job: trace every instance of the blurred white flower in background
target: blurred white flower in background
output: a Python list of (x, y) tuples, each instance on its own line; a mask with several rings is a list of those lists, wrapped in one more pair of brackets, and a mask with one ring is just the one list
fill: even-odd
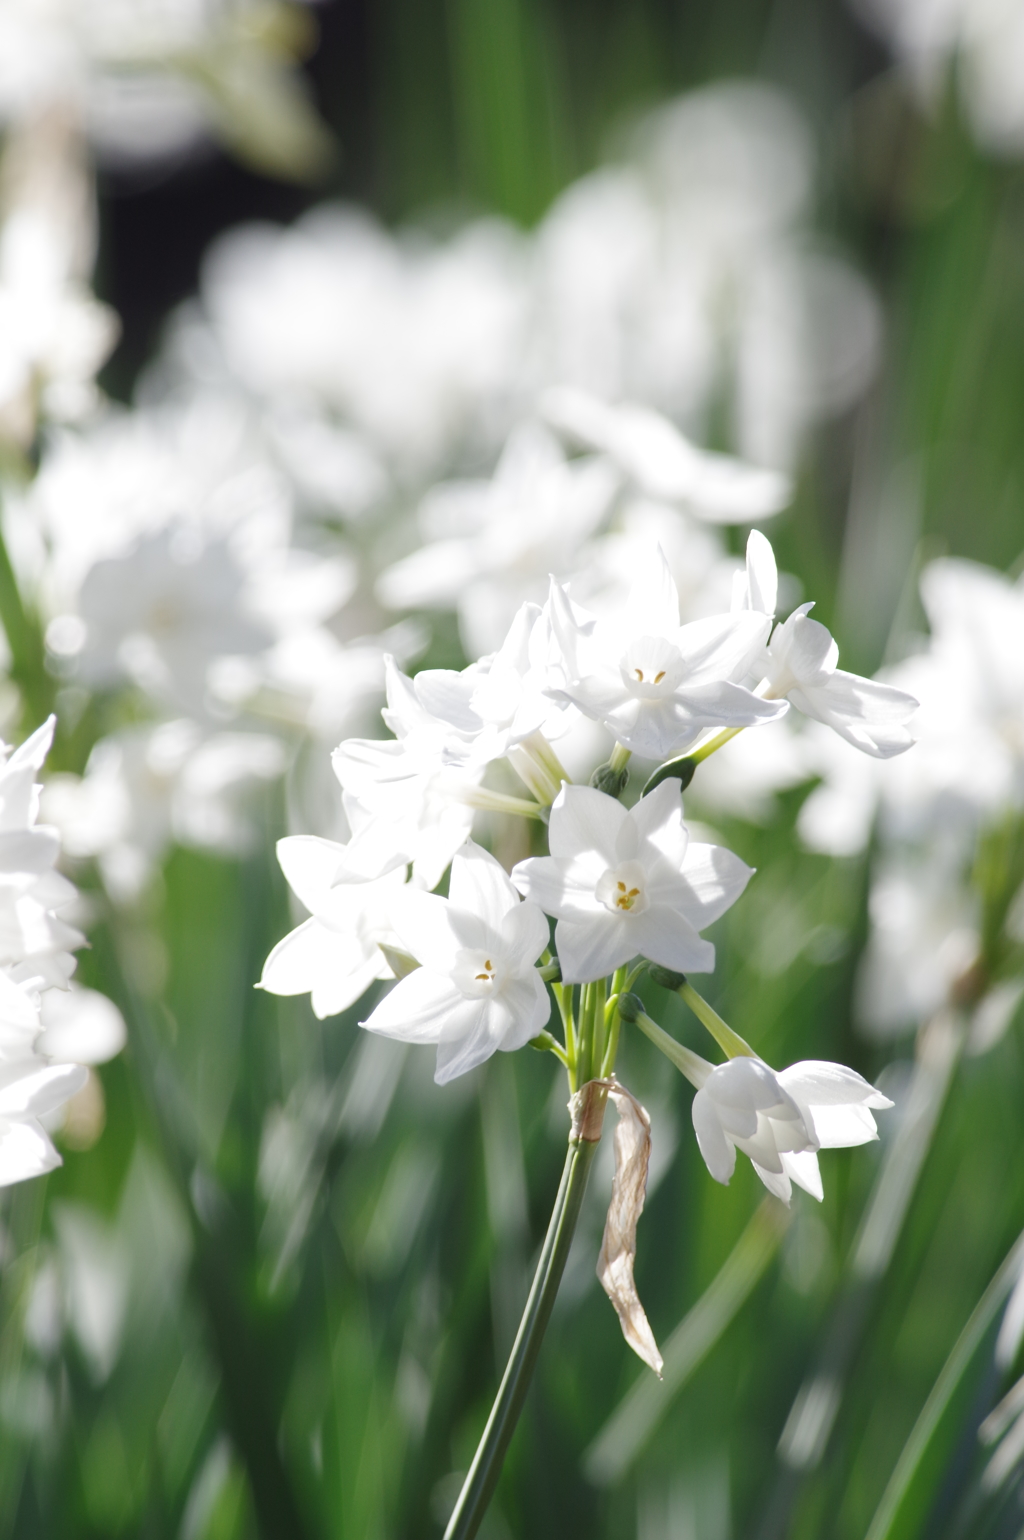
[(912, 85), (926, 106), (936, 105), (955, 67), (955, 78), (970, 123), (980, 143), (1003, 154), (1019, 154), (1024, 147), (1024, 12), (1015, 0), (855, 0), (855, 9), (888, 40), (905, 67)]
[(92, 193), (82, 152), (67, 116), (56, 108), (26, 129), (9, 131), (0, 162), (0, 437), (26, 449), (33, 441), (39, 412), (53, 421), (73, 421), (87, 415), (98, 399), (92, 380), (117, 339), (118, 323), (113, 311), (93, 298), (88, 285), (95, 254), (96, 236)]
[(2, 0), (0, 7), (0, 122), (25, 123), (57, 106), (74, 115), (97, 149), (113, 163), (136, 164), (182, 154), (212, 134), (220, 134), (238, 153), (279, 174), (307, 174), (321, 165), (327, 152), (326, 136), (292, 67), (295, 56), (307, 50), (312, 40), (309, 19), (295, 6), (246, 0), (227, 5), (218, 0), (88, 0)]
[[(857, 1000), (861, 1021), (874, 1036), (910, 1031), (960, 990), (980, 957), (980, 906), (971, 871), (978, 842), (1024, 806), (1024, 582), (972, 562), (945, 558), (930, 562), (921, 573), (920, 594), (931, 633), (904, 662), (883, 671), (886, 684), (911, 691), (921, 703), (909, 726), (916, 741), (913, 755), (875, 763), (818, 729), (805, 735), (806, 766), (822, 778), (801, 809), (798, 826), (806, 845), (837, 856), (864, 851), (875, 829), (879, 848), (872, 872), (869, 943), (861, 964)], [(991, 1021), (978, 1028), (989, 1046), (996, 1034)], [(1003, 985), (999, 979), (987, 981), (995, 998)]]

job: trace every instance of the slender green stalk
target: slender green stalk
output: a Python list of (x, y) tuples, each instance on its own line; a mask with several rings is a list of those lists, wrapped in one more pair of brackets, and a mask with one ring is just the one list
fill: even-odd
[[(640, 1029), (698, 1090), (703, 1087), (713, 1066), (681, 1044), (643, 1012), (624, 1012), (625, 1019), (634, 1021)], [(621, 999), (619, 1005), (620, 1011), (625, 1001)], [(626, 998), (635, 1000), (636, 996)]]
[(498, 1481), (503, 1461), (522, 1409), (574, 1235), (600, 1130), (604, 1092), (595, 1085), (594, 1105), (598, 1113), (596, 1137), (584, 1137), (595, 1132), (584, 1123), (580, 1138), (570, 1140), (562, 1179), (522, 1320), (494, 1405), (445, 1534), (445, 1540), (471, 1540), (476, 1535)]
[(577, 1066), (577, 1040), (572, 1005), (572, 986), (552, 982), (552, 988), (563, 1024), (567, 1061), (567, 1067), (570, 1092), (574, 1093), (578, 1089)]
[(616, 742), (610, 755), (608, 763), (614, 771), (618, 772), (625, 769), (631, 756), (631, 751), (620, 743)]
[(688, 757), (697, 763), (702, 762), (741, 732), (743, 728), (736, 727), (723, 729), (702, 746), (692, 751)]
[(543, 1051), (549, 1051), (555, 1054), (565, 1068), (569, 1069), (569, 1062), (565, 1051), (554, 1036), (545, 1030), (544, 1030), (528, 1041), (533, 1048)]
[(678, 987), (678, 992), (694, 1013), (715, 1039), (727, 1057), (732, 1058), (743, 1056), (757, 1057), (755, 1052), (713, 1009), (693, 988), (685, 979)]
[(476, 787), (462, 793), (461, 800), (472, 807), (487, 811), (501, 812), (545, 822), (547, 818), (547, 808), (539, 803), (492, 790), (485, 787)]

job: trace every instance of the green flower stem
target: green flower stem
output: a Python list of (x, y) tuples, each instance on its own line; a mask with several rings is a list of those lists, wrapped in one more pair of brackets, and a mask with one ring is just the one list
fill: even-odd
[(619, 772), (625, 769), (631, 756), (631, 751), (616, 741), (608, 762), (613, 771)]
[(734, 727), (722, 730), (700, 747), (690, 753), (688, 757), (696, 763), (702, 762), (745, 729), (738, 727)]
[(497, 1396), (472, 1464), (445, 1533), (445, 1540), (471, 1540), (477, 1533), (500, 1476), (503, 1460), (520, 1416), (577, 1225), (590, 1168), (600, 1136), (607, 1090), (593, 1081), (581, 1093), (588, 1099), (579, 1120), (580, 1135), (570, 1140), (562, 1179), (524, 1313)]
[(548, 809), (537, 802), (495, 791), (485, 787), (477, 787), (462, 793), (461, 800), (472, 807), (487, 811), (501, 812), (533, 819), (537, 821), (546, 822), (548, 817)]
[(594, 988), (590, 982), (581, 987), (578, 1026), (577, 1064), (578, 1081), (581, 1086), (593, 1078), (594, 1058), (594, 1035), (593, 1026), (594, 1004)]
[(569, 1061), (566, 1052), (553, 1035), (545, 1030), (529, 1040), (531, 1046), (541, 1051), (548, 1051), (553, 1052), (567, 1070), (569, 1069)]
[(618, 1001), (618, 1007), (624, 1019), (634, 1022), (655, 1045), (698, 1090), (704, 1086), (713, 1066), (681, 1044), (656, 1023), (641, 1008), (637, 996), (625, 995)]
[(693, 988), (685, 979), (678, 987), (677, 992), (715, 1039), (729, 1059), (744, 1056), (756, 1058), (757, 1054), (713, 1009)]
[(577, 1070), (578, 1047), (572, 1003), (573, 987), (553, 982), (551, 986), (562, 1021), (565, 1040), (570, 1093), (575, 1093), (578, 1087)]

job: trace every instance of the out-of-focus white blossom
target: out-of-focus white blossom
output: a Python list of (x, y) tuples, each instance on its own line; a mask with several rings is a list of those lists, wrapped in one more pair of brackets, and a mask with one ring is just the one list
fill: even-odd
[(518, 889), (556, 919), (556, 945), (564, 983), (577, 983), (599, 978), (639, 955), (673, 970), (707, 972), (714, 967), (714, 946), (698, 935), (738, 899), (753, 872), (737, 857), (722, 847), (692, 843), (682, 819), (682, 805), (678, 781), (666, 780), (628, 812), (617, 800), (589, 787), (564, 786), (552, 807), (549, 840), (550, 855), (519, 862), (512, 874)]
[[(107, 688), (129, 679), (165, 707), (201, 715), (216, 699), (234, 708), (259, 689), (274, 668), (270, 656), (275, 645), (305, 635), (312, 655), (320, 624), (337, 612), (356, 586), (356, 570), (350, 555), (338, 548), (329, 555), (295, 547), (290, 490), (255, 438), (241, 402), (223, 396), (198, 398), (184, 407), (111, 416), (87, 433), (59, 438), (28, 493), (13, 505), (9, 528), (12, 552), (27, 582), (35, 581), (43, 609), (51, 617), (46, 639), (65, 667), (92, 687)], [(276, 686), (308, 697), (318, 686), (298, 672), (298, 647), (292, 647), (290, 668), (277, 671)]]
[(978, 897), (967, 888), (964, 853), (945, 849), (937, 842), (925, 855), (896, 850), (885, 854), (872, 872), (870, 899), (871, 934), (859, 967), (856, 1002), (858, 1019), (872, 1036), (885, 1037), (913, 1030), (948, 1001), (952, 989), (978, 959), (980, 943)]
[(775, 471), (757, 469), (729, 456), (702, 451), (689, 442), (669, 420), (651, 408), (625, 403), (612, 407), (579, 390), (565, 387), (550, 389), (541, 399), (541, 409), (551, 424), (582, 445), (605, 452), (645, 495), (681, 505), (700, 517), (716, 523), (739, 523), (770, 516), (784, 509), (792, 494), (789, 478)]
[[(527, 294), (522, 243), (512, 230), (494, 220), (471, 226), (444, 246), (416, 236), (397, 242), (362, 211), (326, 207), (310, 213), (288, 231), (256, 226), (227, 236), (213, 249), (204, 269), (203, 295), (217, 343), (234, 377), (269, 401), (321, 401), (343, 429), (354, 430), (399, 481), (436, 477), (467, 440), (490, 444), (509, 427), (508, 407), (498, 409), (516, 385)], [(320, 418), (321, 454), (330, 448), (325, 419)]]
[(1024, 14), (1014, 0), (856, 0), (855, 8), (889, 41), (906, 68), (910, 81), (926, 106), (935, 104), (953, 67), (966, 111), (977, 138), (986, 146), (1002, 153), (1019, 154), (1024, 147)]
[(93, 297), (87, 286), (95, 251), (95, 219), (87, 172), (66, 115), (54, 111), (10, 134), (0, 164), (0, 436), (25, 449), (33, 442), (40, 416), (49, 421), (73, 421), (86, 415), (98, 402), (93, 379), (117, 339), (118, 323), (112, 311)]
[(381, 575), (377, 594), (391, 608), (438, 607), (457, 609), (465, 644), (470, 654), (487, 653), (499, 647), (522, 601), (544, 601), (552, 573), (561, 578), (572, 572), (581, 548), (607, 515), (619, 479), (608, 461), (597, 457), (567, 461), (555, 439), (539, 426), (527, 425), (509, 438), (492, 480), (485, 482), (454, 482), (434, 488), (421, 508), (420, 523), (425, 542), (420, 548)]
[(558, 200), (538, 231), (542, 323), (536, 348), (549, 383), (579, 387), (612, 403), (629, 400), (657, 408), (700, 443), (714, 402), (726, 394), (732, 413), (733, 448), (756, 465), (789, 469), (809, 425), (855, 400), (871, 375), (877, 356), (880, 327), (877, 306), (866, 284), (840, 260), (816, 246), (806, 226), (815, 158), (808, 129), (786, 97), (761, 84), (735, 82), (709, 86), (655, 111), (637, 131), (631, 161), (584, 177)]
[(211, 732), (190, 719), (175, 719), (152, 726), (127, 729), (97, 742), (82, 777), (60, 775), (52, 777), (45, 788), (45, 813), (60, 828), (65, 851), (73, 859), (96, 858), (109, 893), (118, 902), (130, 902), (138, 895), (173, 841), (238, 855), (249, 847), (253, 831), (246, 804), (255, 785), (278, 778), (286, 764), (285, 750), (278, 739), (258, 732)]
[(245, 0), (226, 6), (215, 0), (88, 0), (2, 0), (0, 7), (0, 122), (21, 123), (57, 106), (72, 114), (108, 159), (133, 164), (180, 153), (216, 132), (247, 158), (278, 174), (308, 174), (323, 164), (326, 139), (290, 66), (290, 56), (303, 48), (308, 31), (300, 12), (281, 4)]

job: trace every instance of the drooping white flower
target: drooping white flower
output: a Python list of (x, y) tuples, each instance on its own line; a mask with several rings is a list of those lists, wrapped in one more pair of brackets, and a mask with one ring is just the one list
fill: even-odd
[(744, 727), (776, 718), (786, 710), (784, 703), (762, 700), (736, 681), (745, 677), (761, 653), (771, 626), (766, 615), (740, 610), (679, 626), (678, 591), (659, 548), (644, 579), (635, 585), (623, 614), (613, 619), (594, 619), (575, 609), (566, 590), (552, 583), (550, 601), (552, 627), (561, 650), (560, 678), (552, 689), (608, 728), (624, 746), (645, 758), (661, 759), (686, 749), (706, 727)]
[(284, 875), (297, 898), (310, 912), (310, 917), (276, 944), (265, 963), (259, 987), (278, 995), (310, 993), (313, 1011), (320, 1019), (339, 1013), (360, 998), (373, 980), (394, 976), (379, 943), (399, 946), (390, 922), (390, 905), (395, 895), (405, 884), (405, 872), (397, 869), (376, 880), (363, 883), (336, 880), (345, 863), (346, 846), (311, 836), (293, 836), (277, 841), (277, 855)]
[(802, 1061), (778, 1073), (755, 1057), (738, 1057), (711, 1069), (693, 1100), (692, 1117), (701, 1153), (713, 1178), (726, 1185), (734, 1172), (737, 1148), (750, 1158), (760, 1179), (769, 1190), (788, 1204), (794, 1182), (820, 1201), (823, 1194), (816, 1153), (819, 1149), (858, 1145), (878, 1137), (872, 1110), (890, 1107), (894, 1104), (851, 1069), (824, 1061)]
[(714, 946), (698, 935), (740, 896), (753, 871), (727, 848), (693, 843), (684, 824), (679, 782), (669, 778), (629, 811), (618, 801), (593, 788), (565, 785), (552, 807), (549, 831), (550, 856), (527, 859), (516, 866), (511, 877), (521, 892), (557, 919), (556, 944), (564, 983), (584, 982), (603, 977), (638, 955), (677, 971), (709, 972), (714, 968)]
[(853, 746), (876, 758), (885, 759), (903, 752), (915, 742), (906, 725), (920, 704), (915, 697), (891, 685), (837, 669), (838, 647), (827, 628), (809, 617), (813, 603), (805, 603), (775, 629), (767, 649), (767, 697), (776, 699), (785, 698), (802, 713), (827, 725)]
[(407, 889), (392, 905), (393, 924), (407, 951), (422, 965), (401, 980), (362, 1024), (367, 1030), (408, 1042), (438, 1044), (436, 1080), (441, 1085), (479, 1065), (498, 1049), (509, 1051), (522, 1047), (541, 1031), (551, 1011), (548, 995), (534, 964), (548, 943), (548, 923), (534, 903), (522, 902), (498, 861), (470, 841), (453, 859), (448, 899)]

